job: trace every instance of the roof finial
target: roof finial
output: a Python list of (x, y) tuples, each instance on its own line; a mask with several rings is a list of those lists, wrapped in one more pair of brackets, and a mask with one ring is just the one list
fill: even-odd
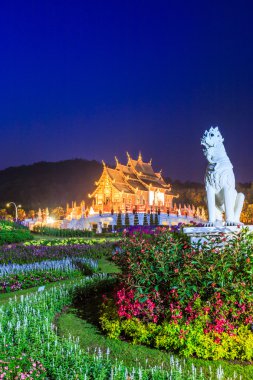
[(128, 160), (128, 163), (127, 163), (129, 166), (131, 159), (130, 154), (127, 152), (126, 152)]
[(116, 165), (120, 164), (119, 163), (118, 158), (115, 156)]
[(106, 167), (106, 165), (103, 159), (102, 161), (103, 167)]
[(149, 162), (150, 165), (152, 165), (152, 157)]
[(142, 161), (142, 156), (141, 152), (139, 152), (138, 161)]

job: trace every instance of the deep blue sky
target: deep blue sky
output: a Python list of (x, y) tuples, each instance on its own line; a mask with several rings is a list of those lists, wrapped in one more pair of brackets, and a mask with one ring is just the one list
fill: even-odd
[(144, 158), (148, 160), (152, 157), (156, 169), (163, 168), (164, 174), (176, 179), (202, 180), (206, 164), (200, 145), (200, 139), (205, 129), (212, 125), (218, 124), (225, 139), (225, 145), (234, 167), (237, 181), (253, 181), (253, 8), (250, 1), (150, 1), (146, 0), (84, 1), (10, 1), (1, 2), (0, 23), (0, 168), (45, 160), (52, 161), (78, 157), (112, 162), (115, 154), (123, 161), (127, 150), (135, 156), (141, 150)]

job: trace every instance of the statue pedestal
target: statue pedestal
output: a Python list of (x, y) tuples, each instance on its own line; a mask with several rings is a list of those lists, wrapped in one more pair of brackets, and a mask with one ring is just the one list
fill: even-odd
[(212, 237), (216, 237), (221, 234), (223, 234), (227, 236), (236, 233), (240, 233), (241, 229), (246, 227), (251, 231), (253, 232), (253, 225), (241, 226), (227, 226), (223, 225), (225, 226), (201, 227), (189, 227), (183, 228), (183, 232), (190, 237), (191, 243), (194, 244), (198, 243), (202, 244), (210, 238)]

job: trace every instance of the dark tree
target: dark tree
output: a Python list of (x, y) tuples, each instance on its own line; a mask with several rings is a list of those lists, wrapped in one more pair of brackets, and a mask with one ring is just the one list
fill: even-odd
[(20, 203), (26, 211), (33, 209), (36, 213), (39, 208), (51, 208), (62, 207), (65, 209), (67, 203), (74, 201), (78, 204), (84, 199), (86, 206), (91, 205), (91, 201), (87, 194), (94, 192), (94, 182), (101, 176), (102, 170), (102, 164), (95, 161), (90, 161), (82, 159), (75, 159), (58, 162), (41, 162), (31, 165), (27, 165), (0, 170), (0, 208), (4, 208), (9, 201), (14, 200), (18, 204)]
[(145, 213), (144, 212), (143, 225), (145, 226), (149, 225), (148, 224), (147, 214)]
[(117, 216), (117, 220), (116, 225), (117, 229), (121, 229), (122, 227), (122, 215), (120, 211)]
[(128, 227), (130, 226), (130, 221), (128, 212), (126, 210), (125, 217), (125, 226)]
[(134, 224), (135, 226), (139, 225), (139, 221), (138, 214), (137, 211), (134, 215)]

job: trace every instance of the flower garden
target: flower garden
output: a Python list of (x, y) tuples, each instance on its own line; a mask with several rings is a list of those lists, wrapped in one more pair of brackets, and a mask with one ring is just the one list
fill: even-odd
[(10, 292), (28, 288), (62, 280), (66, 280), (75, 277), (79, 277), (83, 274), (90, 275), (98, 270), (98, 259), (103, 256), (106, 257), (112, 253), (113, 242), (105, 242), (104, 238), (99, 241), (95, 240), (78, 241), (70, 239), (72, 241), (60, 240), (54, 240), (55, 243), (42, 240), (28, 243), (3, 246), (0, 250), (0, 293)]
[(193, 246), (189, 243), (183, 234), (158, 230), (154, 235), (146, 235), (139, 233), (123, 239), (120, 250), (115, 253), (114, 260), (122, 270), (121, 283), (115, 291), (114, 298), (105, 300), (101, 320), (103, 330), (113, 338), (118, 338), (122, 336), (133, 343), (144, 344), (161, 349), (173, 351), (185, 357), (193, 356), (206, 359), (237, 359), (245, 361), (253, 361), (253, 237), (246, 230), (228, 239), (224, 236), (210, 239), (209, 243)]
[[(246, 229), (229, 239), (224, 236), (218, 237), (203, 245), (191, 246), (187, 238), (178, 229), (172, 230), (157, 228), (147, 230), (135, 228), (122, 236), (111, 239), (68, 238), (51, 240), (46, 237), (40, 240), (28, 237), (27, 242), (9, 243), (0, 247), (0, 379), (125, 379), (129, 380), (142, 379), (202, 380), (253, 379), (253, 371), (250, 365), (253, 359), (253, 295), (253, 237)], [(97, 302), (94, 294), (102, 294), (106, 293), (99, 305), (99, 329), (83, 319), (75, 310), (76, 302), (81, 302), (87, 309)]]

